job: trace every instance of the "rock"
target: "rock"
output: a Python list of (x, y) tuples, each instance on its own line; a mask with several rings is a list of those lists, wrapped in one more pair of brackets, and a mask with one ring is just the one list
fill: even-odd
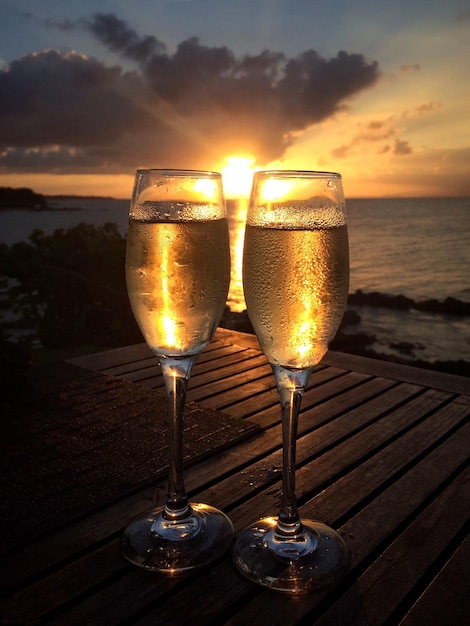
[(414, 307), (415, 309), (433, 313), (438, 313), (446, 315), (465, 316), (470, 315), (470, 303), (467, 303), (452, 297), (448, 297), (442, 302), (435, 299), (426, 300), (421, 302), (415, 303)]
[(393, 296), (376, 292), (365, 293), (358, 289), (354, 294), (350, 294), (348, 298), (348, 304), (363, 306), (371, 306), (404, 310), (408, 310), (415, 304), (413, 300), (402, 295)]
[(407, 310), (414, 309), (433, 313), (437, 313), (446, 315), (465, 316), (470, 315), (470, 303), (464, 302), (458, 299), (451, 297), (447, 297), (443, 302), (436, 299), (430, 299), (418, 302), (403, 295), (392, 295), (375, 292), (366, 293), (358, 289), (355, 293), (349, 295), (347, 304), (359, 306), (366, 306), (387, 308), (399, 310)]
[(344, 313), (340, 328), (341, 327), (342, 328), (345, 326), (352, 325), (356, 325), (360, 324), (361, 320), (361, 317), (356, 311), (348, 309)]
[(420, 345), (405, 341), (399, 341), (401, 342), (390, 343), (389, 346), (390, 348), (394, 349), (403, 354), (414, 357), (416, 352), (414, 351), (419, 350), (424, 348)]

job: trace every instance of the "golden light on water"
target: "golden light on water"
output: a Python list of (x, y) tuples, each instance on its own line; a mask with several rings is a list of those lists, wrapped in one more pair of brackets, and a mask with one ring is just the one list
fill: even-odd
[(239, 199), (233, 206), (230, 217), (233, 226), (230, 233), (231, 241), (230, 240), (231, 252), (231, 278), (228, 297), (230, 308), (233, 312), (243, 312), (246, 308), (244, 297), (242, 279), (243, 253), (246, 217), (248, 206), (248, 199)]
[(220, 169), (222, 176), (224, 193), (227, 198), (238, 199), (233, 207), (230, 218), (234, 226), (231, 230), (231, 278), (228, 299), (231, 311), (241, 312), (246, 309), (243, 293), (242, 276), (243, 252), (245, 225), (249, 197), (254, 173), (256, 169), (254, 165), (255, 161), (254, 157), (239, 155), (227, 156)]

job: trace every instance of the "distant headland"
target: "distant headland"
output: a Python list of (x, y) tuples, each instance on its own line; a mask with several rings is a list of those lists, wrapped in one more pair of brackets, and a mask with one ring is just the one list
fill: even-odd
[(16, 209), (39, 210), (46, 210), (49, 208), (47, 200), (45, 196), (35, 192), (31, 189), (27, 188), (22, 188), (0, 187), (0, 209)]
[(67, 199), (87, 199), (114, 200), (115, 198), (107, 196), (87, 195), (71, 195), (67, 194), (45, 195), (36, 192), (29, 188), (22, 188), (0, 187), (0, 210), (9, 210), (46, 211), (69, 210), (56, 206), (55, 202)]

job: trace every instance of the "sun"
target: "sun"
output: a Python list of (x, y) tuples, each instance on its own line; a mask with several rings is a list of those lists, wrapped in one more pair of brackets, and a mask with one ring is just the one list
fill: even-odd
[(247, 197), (250, 193), (253, 175), (256, 170), (253, 165), (255, 161), (254, 157), (234, 155), (226, 158), (221, 170), (224, 188), (224, 193), (227, 198), (234, 198)]

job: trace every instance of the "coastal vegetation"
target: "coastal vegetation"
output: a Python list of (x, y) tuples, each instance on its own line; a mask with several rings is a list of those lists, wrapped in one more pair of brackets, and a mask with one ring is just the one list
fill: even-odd
[(84, 344), (106, 348), (140, 341), (141, 337), (128, 303), (124, 271), (125, 241), (115, 224), (108, 223), (103, 226), (84, 224), (65, 230), (57, 230), (50, 236), (39, 230), (35, 230), (26, 242), (20, 242), (9, 246), (0, 244), (0, 271), (3, 293), (2, 307), (14, 312), (17, 319), (12, 325), (17, 328), (30, 329), (30, 333), (23, 333), (23, 343), (30, 347), (39, 343), (42, 348), (47, 350), (63, 348), (72, 349)]

